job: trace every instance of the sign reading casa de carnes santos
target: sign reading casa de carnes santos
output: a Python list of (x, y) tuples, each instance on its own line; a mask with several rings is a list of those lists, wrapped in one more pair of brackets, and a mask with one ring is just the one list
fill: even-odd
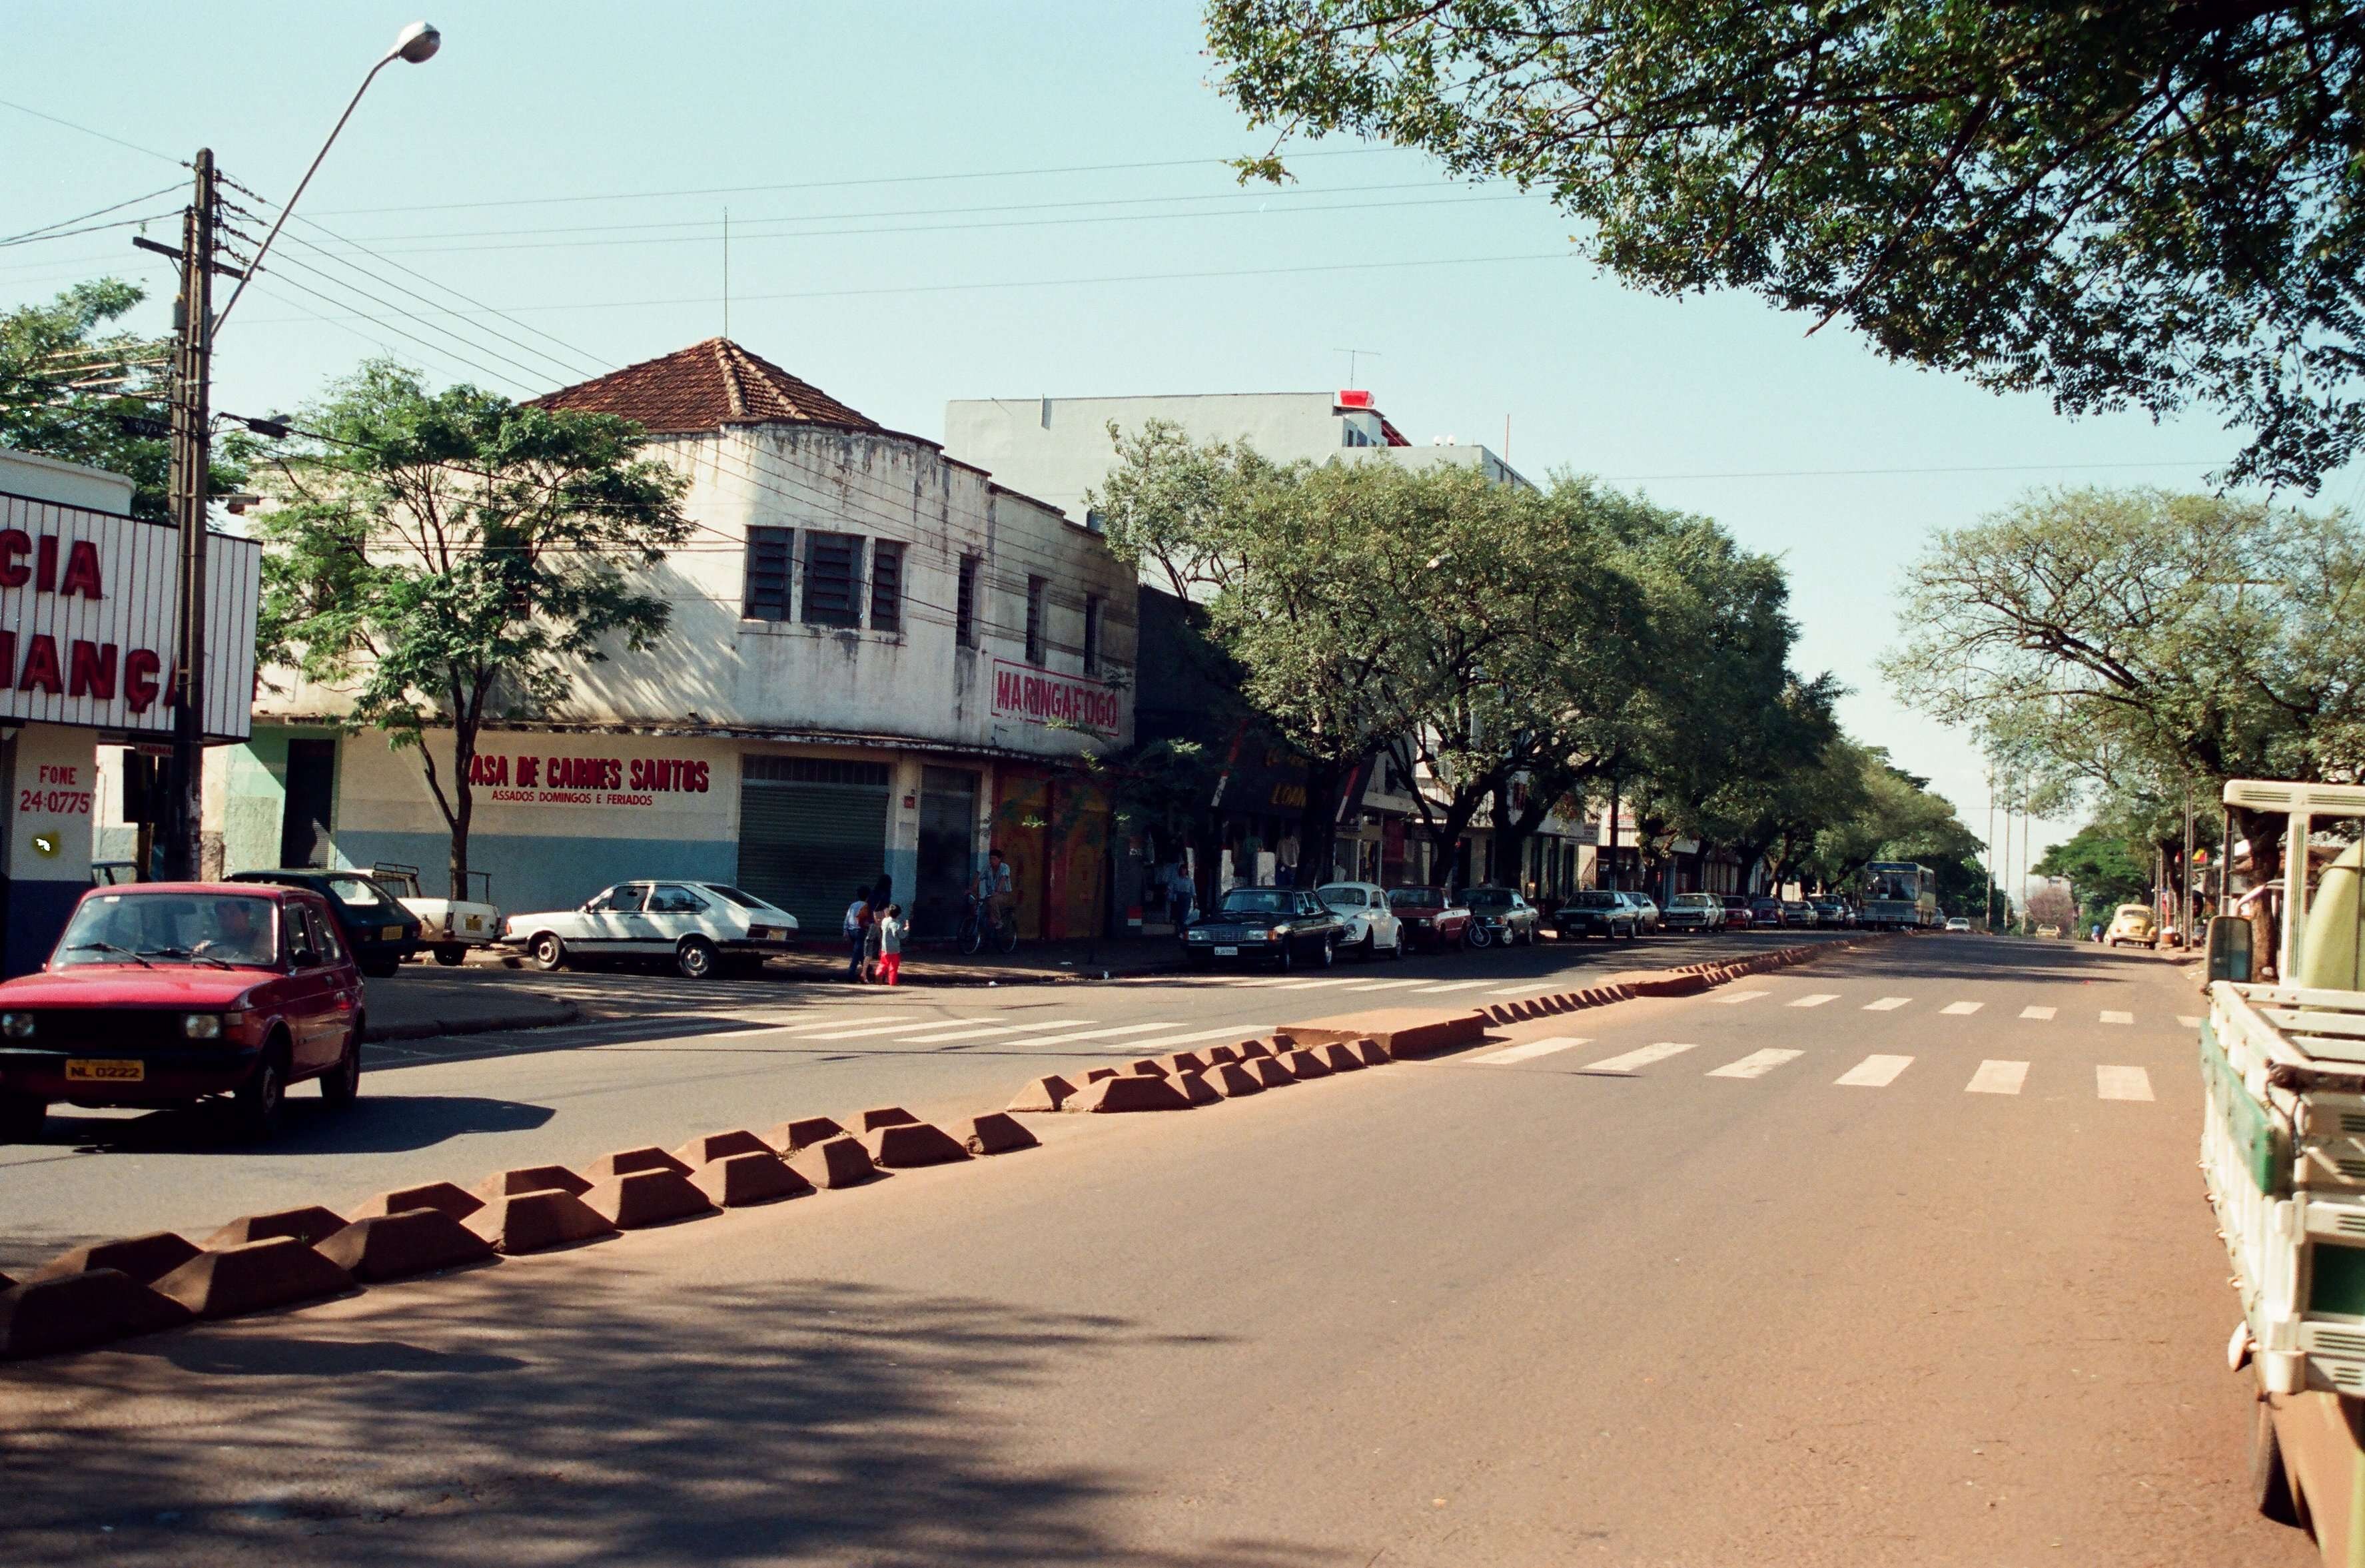
[(471, 760), (470, 784), (488, 790), (491, 800), (508, 804), (648, 807), (656, 805), (660, 795), (705, 795), (711, 789), (711, 764), (704, 760), (678, 757), (631, 757), (504, 753), (480, 753)]

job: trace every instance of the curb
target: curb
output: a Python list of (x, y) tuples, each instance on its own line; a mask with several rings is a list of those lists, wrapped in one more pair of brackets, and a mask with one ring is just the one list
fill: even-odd
[[(573, 1001), (562, 1000), (555, 1002), (543, 1002), (535, 1014), (511, 1013), (456, 1022), (423, 1020), (387, 1025), (372, 1021), (364, 1032), (364, 1044), (560, 1026), (582, 1020), (582, 1009)], [(555, 1009), (556, 1016), (548, 1015)]]

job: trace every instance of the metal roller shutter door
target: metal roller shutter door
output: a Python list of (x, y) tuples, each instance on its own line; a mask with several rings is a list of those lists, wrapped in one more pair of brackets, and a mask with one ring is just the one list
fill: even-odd
[(749, 756), (742, 760), (738, 885), (797, 915), (804, 941), (820, 945), (838, 941), (843, 913), (856, 886), (874, 884), (885, 868), (889, 767), (880, 764)]

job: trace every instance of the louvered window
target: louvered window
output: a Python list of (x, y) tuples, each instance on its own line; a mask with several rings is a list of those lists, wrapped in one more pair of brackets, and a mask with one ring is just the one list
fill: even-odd
[(790, 595), (793, 531), (785, 528), (752, 527), (748, 532), (742, 614), (748, 619), (784, 622), (790, 619)]
[(860, 584), (863, 540), (859, 536), (810, 532), (806, 535), (802, 622), (808, 624), (853, 628), (860, 625)]
[(957, 644), (965, 648), (977, 647), (976, 615), (980, 565), (977, 557), (963, 557), (958, 566), (956, 614)]
[(899, 543), (878, 541), (872, 544), (870, 628), (879, 632), (901, 632), (902, 626), (902, 586), (904, 546)]
[(1097, 677), (1101, 672), (1101, 647), (1103, 610), (1101, 598), (1095, 595), (1087, 595), (1084, 607), (1082, 662), (1084, 673)]
[(1025, 655), (1027, 663), (1039, 666), (1044, 662), (1046, 655), (1045, 621), (1048, 584), (1045, 578), (1029, 576), (1027, 582), (1025, 633), (1026, 639)]

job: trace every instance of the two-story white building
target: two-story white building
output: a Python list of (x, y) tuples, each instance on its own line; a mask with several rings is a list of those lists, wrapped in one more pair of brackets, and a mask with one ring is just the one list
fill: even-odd
[[(669, 877), (734, 882), (796, 913), (809, 939), (833, 943), (852, 890), (887, 877), (923, 936), (950, 935), (989, 847), (1001, 847), (1016, 868), (1023, 933), (1051, 937), (1095, 934), (1104, 916), (1109, 809), (1073, 760), (1131, 742), (1135, 578), (1087, 529), (922, 439), (891, 431), (730, 341), (716, 339), (547, 395), (543, 406), (619, 414), (648, 429), (647, 450), (687, 475), (694, 537), (653, 571), (672, 619), (656, 648), (581, 666), (563, 703), (480, 739), (470, 858), (506, 910), (570, 906), (622, 878)], [(227, 756), (210, 794), (225, 867), (402, 862), (439, 882), (450, 839), (414, 753), (391, 748), (380, 734), (341, 734), (342, 695), (275, 671), (257, 698), (253, 740)]]

